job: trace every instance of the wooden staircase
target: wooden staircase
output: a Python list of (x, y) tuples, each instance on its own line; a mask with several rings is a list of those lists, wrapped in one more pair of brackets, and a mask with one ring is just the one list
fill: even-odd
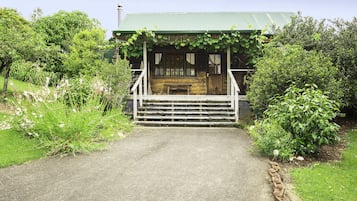
[(135, 122), (137, 125), (153, 126), (234, 126), (236, 120), (234, 110), (231, 106), (231, 99), (226, 96), (185, 96), (171, 95), (169, 96), (151, 96), (151, 98), (144, 99), (141, 108), (139, 105)]

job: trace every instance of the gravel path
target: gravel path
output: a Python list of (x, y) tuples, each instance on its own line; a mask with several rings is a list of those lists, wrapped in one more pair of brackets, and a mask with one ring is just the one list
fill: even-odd
[(105, 151), (72, 157), (40, 159), (23, 165), (0, 169), (0, 200), (9, 201), (22, 200), (37, 201), (81, 200), (85, 201), (96, 200), (100, 201), (123, 200), (151, 200), (155, 201), (164, 200), (178, 200), (182, 201), (189, 200), (212, 200), (253, 201), (262, 200), (266, 201), (273, 200), (267, 172), (268, 162), (250, 152), (251, 142), (245, 132), (239, 129), (231, 128), (159, 128), (151, 127), (141, 128), (134, 128), (134, 133), (125, 139), (114, 143)]

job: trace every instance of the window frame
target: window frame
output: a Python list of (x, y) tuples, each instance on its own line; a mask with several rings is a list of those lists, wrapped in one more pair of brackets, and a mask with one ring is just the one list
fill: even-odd
[[(197, 53), (195, 52), (172, 53), (158, 52), (154, 52), (153, 60), (154, 68), (153, 73), (155, 77), (176, 77), (180, 78), (187, 77), (196, 77), (197, 75)], [(175, 68), (169, 68), (168, 65), (168, 55), (173, 55), (181, 57), (183, 57), (182, 71), (178, 70), (179, 74), (176, 74)], [(156, 60), (158, 56), (156, 55), (161, 54), (160, 62), (157, 64)], [(189, 63), (191, 62), (190, 61), (193, 62), (194, 64)], [(187, 57), (191, 57), (189, 58), (189, 62)], [(190, 71), (188, 70), (191, 69)], [(171, 73), (174, 72), (173, 74)]]

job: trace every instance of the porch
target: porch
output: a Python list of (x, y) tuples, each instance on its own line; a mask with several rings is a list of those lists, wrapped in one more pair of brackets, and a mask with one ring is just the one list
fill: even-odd
[[(159, 93), (152, 90), (153, 78), (149, 76), (152, 71), (149, 68), (147, 57), (146, 45), (144, 42), (143, 49), (143, 61), (142, 69), (133, 70), (138, 74), (130, 91), (131, 93), (132, 105), (131, 105), (134, 122), (141, 125), (181, 126), (232, 126), (239, 120), (239, 99), (241, 98), (239, 95), (240, 89), (233, 74), (234, 70), (230, 70), (230, 49), (227, 50), (227, 63), (226, 67), (227, 71), (221, 76), (226, 75), (225, 91), (222, 87), (218, 94), (208, 94), (209, 90), (205, 91), (204, 94), (199, 94), (195, 91), (191, 94), (191, 88), (194, 83), (192, 80), (199, 80), (201, 77), (162, 78), (160, 80), (168, 80), (171, 82), (162, 82), (161, 86), (164, 87)], [(170, 91), (174, 89), (183, 91)]]

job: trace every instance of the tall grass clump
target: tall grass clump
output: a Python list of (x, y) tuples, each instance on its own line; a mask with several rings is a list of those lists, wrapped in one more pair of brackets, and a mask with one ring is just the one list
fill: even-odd
[(16, 107), (15, 128), (25, 134), (38, 139), (41, 146), (47, 150), (49, 155), (66, 154), (73, 154), (103, 149), (107, 141), (119, 138), (122, 132), (127, 132), (131, 128), (129, 121), (122, 112), (121, 107), (106, 110), (107, 102), (103, 95), (109, 91), (102, 85), (99, 92), (95, 89), (95, 84), (87, 78), (76, 78), (71, 80), (63, 80), (57, 87), (55, 91), (50, 91), (47, 87), (40, 93), (25, 93), (21, 100), (15, 103)]

